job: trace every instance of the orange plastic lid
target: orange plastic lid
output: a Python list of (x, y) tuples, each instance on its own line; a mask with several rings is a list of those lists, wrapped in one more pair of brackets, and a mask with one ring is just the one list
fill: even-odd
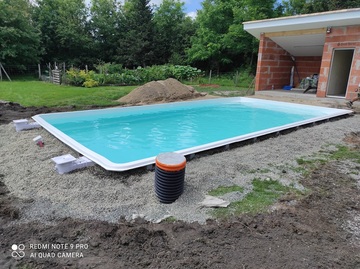
[(178, 171), (179, 171), (185, 168), (186, 164), (186, 159), (183, 155), (176, 153), (172, 152), (168, 152), (166, 153), (162, 153), (157, 156), (155, 162), (157, 167), (165, 171), (173, 172)]

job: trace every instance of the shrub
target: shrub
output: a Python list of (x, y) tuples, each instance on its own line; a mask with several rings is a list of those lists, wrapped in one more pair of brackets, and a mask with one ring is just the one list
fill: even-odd
[(203, 72), (199, 69), (190, 66), (172, 65), (174, 66), (170, 66), (172, 77), (178, 80), (188, 80), (193, 79), (200, 76), (202, 73)]
[(89, 87), (95, 87), (101, 85), (136, 85), (158, 80), (164, 80), (168, 78), (174, 78), (180, 80), (189, 80), (197, 77), (203, 74), (201, 70), (190, 66), (172, 65), (164, 65), (158, 66), (156, 65), (144, 68), (140, 67), (132, 70), (122, 68), (122, 65), (118, 64), (104, 63), (106, 64), (100, 64), (96, 66), (97, 74), (93, 71), (86, 72), (85, 70), (80, 70), (72, 67), (66, 74), (66, 82), (71, 85)]
[(84, 87), (89, 88), (95, 87), (99, 86), (99, 83), (93, 79), (89, 78), (91, 79), (86, 80), (83, 84)]
[(114, 74), (121, 73), (123, 70), (122, 64), (106, 63), (101, 63), (103, 64), (95, 65), (96, 70), (101, 74), (105, 74), (109, 75), (110, 74)]
[(85, 81), (85, 79), (78, 74), (80, 74), (80, 70), (76, 68), (72, 68), (66, 72), (66, 83), (71, 85), (78, 86), (82, 86)]
[(71, 85), (78, 86), (83, 86), (88, 88), (93, 87), (99, 86), (99, 82), (95, 80), (95, 75), (97, 74), (93, 71), (86, 72), (85, 70), (81, 70), (74, 68), (72, 68), (65, 73), (67, 73), (66, 78), (66, 82)]

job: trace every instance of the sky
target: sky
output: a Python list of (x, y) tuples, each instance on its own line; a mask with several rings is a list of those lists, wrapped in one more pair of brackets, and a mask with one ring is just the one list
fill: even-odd
[[(197, 11), (198, 10), (202, 8), (201, 4), (202, 0), (180, 0), (185, 3), (184, 8), (185, 13), (189, 16), (195, 19)], [(150, 4), (153, 4), (158, 6), (161, 4), (162, 0), (150, 0)], [(90, 0), (85, 0), (86, 5), (90, 5)], [(119, 1), (123, 3), (125, 1)]]
[[(201, 9), (201, 0), (183, 0), (181, 1), (185, 3), (184, 8), (186, 10), (184, 10), (187, 15), (194, 18), (196, 17), (196, 11), (200, 9)], [(151, 0), (150, 3), (158, 6), (161, 4), (162, 0)]]

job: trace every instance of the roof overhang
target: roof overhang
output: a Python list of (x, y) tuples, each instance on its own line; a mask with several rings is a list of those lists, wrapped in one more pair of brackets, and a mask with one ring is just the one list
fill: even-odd
[(244, 30), (248, 32), (258, 39), (260, 38), (260, 34), (263, 33), (291, 54), (295, 56), (321, 56), (325, 41), (326, 31), (328, 27), (356, 25), (360, 25), (360, 8), (353, 9), (349, 9), (326, 12), (301, 15), (271, 19), (254, 21), (244, 22)]

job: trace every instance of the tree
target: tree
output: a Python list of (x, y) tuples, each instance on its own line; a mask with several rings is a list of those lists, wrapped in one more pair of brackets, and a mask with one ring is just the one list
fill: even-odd
[(32, 7), (28, 0), (2, 0), (0, 3), (0, 62), (9, 65), (17, 65), (25, 69), (25, 65), (37, 63), (39, 59), (40, 49), (39, 50), (40, 38), (40, 31), (35, 27), (31, 17)]
[(336, 10), (354, 8), (360, 7), (360, 0), (330, 0), (326, 1), (320, 0), (312, 0), (308, 1), (304, 0), (286, 0), (288, 1), (283, 1), (283, 5), (285, 9), (284, 15), (290, 15), (307, 14), (312, 13), (329, 11)]
[(150, 0), (127, 0), (124, 5), (123, 10), (124, 18), (124, 36), (119, 41), (119, 47), (117, 51), (117, 61), (130, 68), (140, 66), (144, 67), (150, 65), (155, 61), (154, 44), (154, 27), (152, 10), (149, 4)]
[(233, 21), (233, 10), (231, 2), (224, 0), (205, 0), (202, 4), (203, 9), (199, 11), (196, 19), (197, 27), (196, 33), (191, 42), (192, 44), (191, 48), (187, 52), (190, 62), (194, 63), (205, 62), (208, 67), (212, 69), (214, 68), (219, 71), (221, 64), (226, 64), (231, 62), (231, 58), (228, 57), (223, 41), (223, 37), (227, 33), (229, 28)]
[(160, 6), (155, 11), (154, 15), (156, 46), (156, 55), (159, 60), (157, 63), (163, 64), (166, 63), (181, 64), (185, 63), (185, 49), (190, 46), (190, 37), (194, 34), (195, 30), (194, 24), (191, 18), (187, 17), (184, 11), (184, 3), (177, 0), (163, 0)]
[(93, 60), (90, 58), (92, 47), (92, 42), (88, 21), (88, 11), (83, 0), (37, 0), (37, 6), (35, 14), (35, 18), (41, 30), (42, 37), (41, 41), (45, 51), (42, 59), (46, 62), (55, 61), (59, 62), (64, 61), (70, 64), (81, 65)]
[(60, 0), (61, 4), (59, 6), (59, 22), (56, 33), (61, 46), (61, 51), (63, 59), (70, 63), (78, 65), (92, 62), (91, 56), (92, 42), (88, 21), (88, 10), (85, 5), (84, 0)]
[(247, 21), (260, 20), (276, 17), (278, 14), (278, 8), (275, 4), (276, 0), (244, 0), (240, 1), (233, 2), (233, 13), (234, 19), (227, 32), (224, 37), (224, 45), (227, 49), (232, 59), (237, 59), (243, 65), (253, 67), (256, 62), (254, 58), (257, 56), (258, 46), (258, 40), (252, 36), (243, 29), (243, 22)]
[(43, 61), (48, 62), (55, 60), (60, 60), (57, 57), (59, 50), (59, 44), (58, 40), (56, 36), (56, 30), (58, 22), (58, 13), (57, 2), (59, 1), (53, 0), (38, 0), (34, 15), (34, 19), (38, 26), (41, 31), (41, 45), (43, 49), (43, 53), (42, 57)]
[(208, 67), (217, 69), (239, 67), (244, 64), (251, 65), (253, 64), (254, 55), (256, 55), (258, 45), (258, 41), (248, 33), (244, 31), (242, 23), (246, 21), (271, 18), (276, 15), (274, 9), (276, 0), (205, 0), (203, 3), (203, 9), (199, 11), (196, 21), (198, 25), (196, 33), (192, 40), (192, 46), (188, 51), (189, 60), (193, 63), (205, 62)]
[(120, 4), (117, 0), (92, 0), (91, 5), (91, 18), (90, 25), (94, 41), (94, 57), (101, 61), (108, 62), (112, 62), (118, 48), (118, 41), (122, 38), (123, 30), (122, 28)]
[(306, 3), (306, 0), (289, 0), (287, 1), (283, 1), (283, 3), (285, 11), (284, 10), (284, 15), (289, 16), (300, 14), (304, 13), (303, 12), (303, 9)]

